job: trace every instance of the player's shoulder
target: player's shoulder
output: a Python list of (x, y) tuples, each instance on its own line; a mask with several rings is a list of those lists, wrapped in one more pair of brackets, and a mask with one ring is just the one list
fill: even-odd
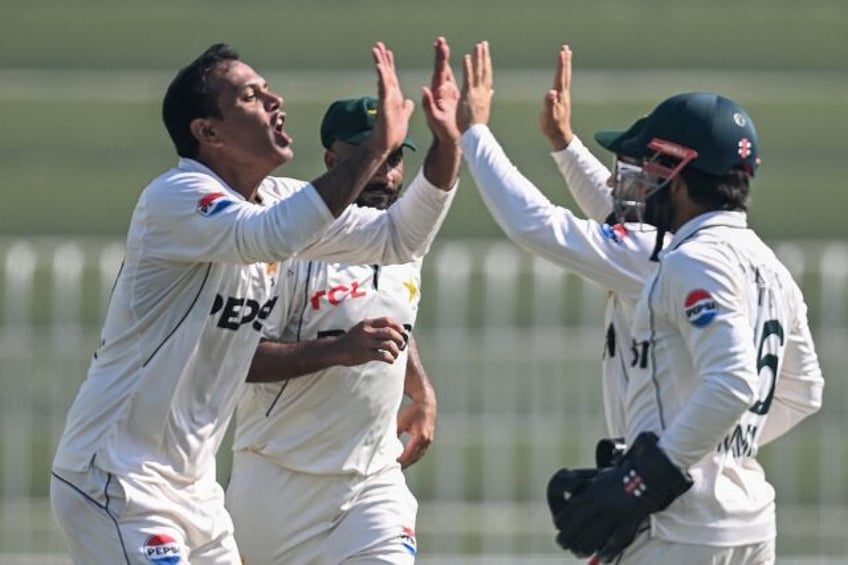
[(236, 200), (231, 191), (224, 183), (205, 168), (189, 168), (178, 166), (170, 169), (152, 180), (143, 190), (139, 200), (139, 205), (153, 211), (169, 213), (180, 210), (186, 207), (202, 209), (206, 206), (216, 205), (220, 206), (223, 201)]
[(302, 189), (309, 184), (307, 181), (286, 177), (279, 177), (269, 176), (264, 179), (260, 186), (260, 194), (273, 199), (278, 200), (289, 196)]
[(726, 241), (719, 239), (708, 238), (690, 237), (669, 248), (660, 256), (661, 269), (667, 276), (678, 276), (684, 278), (696, 277), (698, 273), (703, 273), (720, 271), (739, 262), (733, 258), (733, 251)]

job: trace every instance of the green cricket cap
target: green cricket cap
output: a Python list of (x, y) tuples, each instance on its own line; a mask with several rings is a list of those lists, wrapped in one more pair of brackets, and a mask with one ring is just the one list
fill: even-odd
[[(370, 96), (366, 96), (361, 98), (337, 100), (330, 105), (323, 118), (320, 129), (321, 141), (324, 148), (329, 149), (334, 141), (339, 140), (356, 145), (361, 143), (371, 134), (377, 114), (378, 99)], [(402, 145), (416, 151), (416, 146), (408, 136)]]
[(742, 168), (752, 177), (760, 163), (758, 152), (758, 137), (752, 120), (745, 110), (735, 102), (717, 94), (707, 93), (682, 93), (661, 102), (648, 116), (639, 119), (629, 129), (622, 131), (605, 130), (597, 132), (594, 137), (599, 144), (618, 155), (640, 159), (649, 157), (655, 152), (647, 146), (654, 139), (665, 140), (697, 151), (698, 155), (688, 166), (713, 175), (724, 175), (735, 169)]

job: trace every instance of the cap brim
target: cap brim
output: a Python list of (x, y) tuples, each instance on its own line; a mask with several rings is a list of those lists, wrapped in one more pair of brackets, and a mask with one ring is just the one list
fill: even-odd
[(621, 130), (603, 130), (595, 133), (594, 138), (599, 145), (611, 151), (615, 151), (619, 144), (625, 131)]
[[(367, 131), (368, 132), (362, 132), (360, 133), (345, 139), (341, 138), (337, 138), (343, 141), (356, 145), (359, 145), (367, 139), (371, 132)], [(402, 145), (416, 152), (417, 148), (411, 138), (407, 137)]]
[(623, 154), (628, 155), (633, 149), (631, 142), (640, 134), (647, 120), (647, 116), (638, 120), (626, 130), (603, 130), (595, 133), (594, 138), (601, 146), (617, 154)]

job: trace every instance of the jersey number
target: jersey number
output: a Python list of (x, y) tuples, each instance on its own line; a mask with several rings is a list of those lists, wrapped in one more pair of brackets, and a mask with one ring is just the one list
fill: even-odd
[(778, 370), (779, 359), (776, 353), (779, 347), (769, 347), (767, 350), (767, 341), (769, 337), (773, 335), (779, 337), (779, 346), (782, 346), (784, 342), (784, 333), (781, 324), (775, 320), (771, 320), (764, 323), (758, 347), (757, 364), (757, 372), (758, 374), (765, 368), (769, 370), (770, 374), (769, 388), (765, 398), (756, 401), (749, 409), (749, 411), (759, 415), (764, 415), (768, 413), (774, 396)]

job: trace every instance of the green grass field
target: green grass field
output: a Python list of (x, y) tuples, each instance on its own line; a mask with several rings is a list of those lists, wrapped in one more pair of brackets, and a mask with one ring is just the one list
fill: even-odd
[[(295, 136), (296, 158), (280, 174), (313, 179), (323, 169), (316, 129), (323, 111), (333, 98), (365, 94), (374, 90), (369, 50), (375, 40), (385, 40), (396, 52), (407, 96), (417, 100), (430, 63), (432, 38), (444, 34), (454, 45), (454, 61), (482, 38), (491, 40), (496, 72), (496, 100), (492, 125), (516, 163), (554, 199), (570, 205), (535, 123), (542, 94), (549, 86), (557, 45), (569, 41), (575, 52), (575, 127), (588, 142), (594, 130), (627, 125), (662, 99), (681, 90), (715, 90), (739, 100), (750, 112), (759, 128), (764, 165), (755, 186), (752, 220), (767, 237), (842, 238), (842, 213), (848, 203), (841, 160), (848, 117), (848, 34), (848, 5), (842, 0), (813, 0), (802, 5), (790, 0), (714, 1), (535, 0), (520, 4), (504, 0), (476, 1), (433, 0), (429, 2), (373, 0), (270, 1), (248, 0), (236, 3), (194, 0), (134, 3), (99, 0), (5, 0), (0, 21), (0, 161), (4, 201), (0, 211), (0, 234), (83, 234), (122, 235), (139, 190), (175, 159), (159, 118), (160, 97), (173, 72), (214, 41), (233, 43), (287, 100), (290, 130)], [(467, 181), (443, 232), (444, 238), (500, 235)], [(428, 134), (418, 111), (412, 125), (412, 133), (426, 146)], [(412, 155), (408, 165), (416, 169), (421, 155)]]

